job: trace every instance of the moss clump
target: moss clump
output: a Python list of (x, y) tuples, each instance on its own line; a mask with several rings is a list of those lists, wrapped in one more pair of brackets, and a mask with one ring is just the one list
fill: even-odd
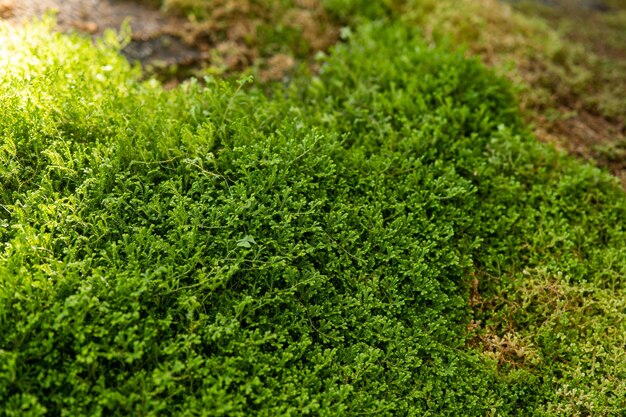
[[(17, 33), (0, 28), (2, 77), (0, 151), (0, 400), (7, 415), (361, 415), (505, 415), (530, 414), (563, 415), (569, 410), (609, 414), (625, 410), (624, 397), (604, 395), (624, 391), (624, 365), (617, 356), (603, 355), (603, 367), (592, 365), (579, 337), (570, 332), (523, 334), (535, 347), (534, 354), (512, 366), (474, 343), (500, 330), (472, 326), (480, 312), (468, 297), (474, 280), (480, 278), (479, 290), (496, 294), (520, 282), (524, 289), (524, 271), (539, 271), (565, 285), (589, 286), (605, 301), (577, 314), (603, 318), (602, 305), (623, 308), (626, 198), (614, 179), (594, 168), (574, 162), (536, 143), (522, 126), (506, 82), (461, 55), (423, 43), (419, 34), (403, 26), (367, 24), (353, 34), (348, 45), (337, 47), (316, 78), (302, 78), (268, 96), (208, 79), (205, 87), (193, 82), (166, 92), (155, 82), (139, 82), (138, 73), (116, 55), (113, 34), (95, 50), (84, 40), (49, 33), (45, 26), (31, 26)], [(607, 320), (597, 320), (591, 338), (603, 338), (605, 346), (618, 349), (622, 332), (609, 333)], [(543, 317), (545, 310), (528, 308), (509, 316), (521, 326)], [(589, 403), (562, 392), (586, 392)]]

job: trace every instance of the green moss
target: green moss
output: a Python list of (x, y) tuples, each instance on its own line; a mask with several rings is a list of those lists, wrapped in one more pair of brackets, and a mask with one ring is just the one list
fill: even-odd
[[(576, 390), (596, 400), (589, 409), (602, 415), (625, 410), (624, 397), (604, 395), (624, 391), (623, 365), (616, 354), (603, 356), (603, 366), (581, 376), (591, 357), (588, 346), (619, 350), (622, 332), (609, 333), (610, 317), (621, 317), (618, 310), (604, 316), (604, 307), (620, 308), (626, 266), (624, 229), (626, 198), (614, 179), (597, 169), (575, 162), (533, 141), (521, 122), (508, 83), (460, 54), (426, 44), (416, 31), (397, 25), (368, 24), (355, 31), (347, 45), (337, 46), (316, 77), (303, 77), (288, 86), (277, 86), (269, 98), (256, 90), (208, 79), (204, 87), (193, 81), (166, 92), (155, 82), (139, 82), (139, 74), (115, 54), (115, 37), (94, 50), (86, 40), (50, 34), (44, 26), (32, 26), (22, 31), (0, 30), (1, 82), (9, 92), (1, 95), (0, 274), (0, 400), (7, 415), (361, 415), (537, 415), (563, 415), (577, 407), (580, 396), (564, 392), (565, 383), (576, 376)], [(467, 330), (475, 319), (491, 319), (471, 306), (467, 297), (474, 276), (481, 276), (481, 291), (497, 295), (518, 287), (524, 304), (535, 287), (524, 284), (524, 270), (540, 271), (574, 294), (580, 289), (594, 294), (589, 309), (569, 310), (568, 321), (594, 310), (593, 330), (586, 339), (555, 318), (535, 333), (529, 323), (539, 323), (547, 311), (517, 310), (505, 318), (529, 331), (538, 358), (511, 370), (472, 343), (476, 335)]]

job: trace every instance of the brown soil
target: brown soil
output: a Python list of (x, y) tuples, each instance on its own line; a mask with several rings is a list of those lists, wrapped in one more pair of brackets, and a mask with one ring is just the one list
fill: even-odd
[(185, 25), (185, 21), (181, 19), (162, 15), (158, 10), (137, 3), (122, 1), (87, 0), (1, 0), (12, 12), (9, 21), (18, 24), (33, 18), (39, 18), (48, 13), (54, 13), (57, 17), (58, 29), (62, 31), (75, 30), (92, 34), (100, 34), (107, 28), (119, 29), (125, 19), (129, 19), (135, 36), (139, 38), (156, 36), (162, 31), (164, 26), (175, 25)]

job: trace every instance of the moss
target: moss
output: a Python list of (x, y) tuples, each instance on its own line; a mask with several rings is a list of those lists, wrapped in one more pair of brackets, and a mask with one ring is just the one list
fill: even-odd
[[(236, 85), (207, 78), (203, 86), (194, 80), (168, 92), (155, 81), (141, 82), (139, 73), (118, 56), (119, 42), (113, 33), (96, 49), (83, 39), (50, 34), (44, 24), (20, 30), (0, 29), (1, 81), (7, 92), (1, 95), (0, 168), (0, 399), (7, 415), (360, 415), (521, 415), (582, 413), (619, 414), (625, 410), (624, 397), (607, 394), (624, 392), (623, 364), (615, 353), (623, 346), (623, 332), (611, 330), (622, 311), (624, 286), (626, 197), (613, 177), (537, 143), (525, 128), (508, 82), (449, 48), (430, 45), (419, 32), (403, 24), (369, 23), (344, 34), (349, 43), (336, 47), (315, 76), (276, 86), (268, 97), (242, 80)], [(543, 287), (564, 293), (563, 315), (552, 314)], [(480, 309), (469, 292), (478, 290), (497, 310)], [(523, 357), (511, 367), (502, 339)], [(474, 341), (493, 340), (491, 351)], [(602, 349), (611, 351), (596, 366)], [(506, 332), (496, 323), (512, 323)], [(529, 308), (506, 307), (509, 301)], [(571, 328), (577, 319), (586, 325)]]

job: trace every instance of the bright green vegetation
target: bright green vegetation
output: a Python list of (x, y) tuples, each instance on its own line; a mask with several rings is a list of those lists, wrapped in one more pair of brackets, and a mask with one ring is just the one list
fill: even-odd
[(361, 0), (325, 0), (324, 4), (344, 21), (347, 16), (374, 17), (388, 16), (423, 29), (426, 38), (437, 43), (446, 42), (464, 46), (472, 56), (478, 57), (501, 74), (514, 81), (525, 117), (534, 125), (536, 133), (542, 140), (610, 166), (615, 173), (624, 169), (613, 160), (623, 154), (626, 131), (626, 97), (622, 92), (626, 90), (626, 4), (622, 0), (604, 1), (614, 9), (606, 13), (594, 13), (580, 7), (581, 3), (594, 3), (577, 0), (558, 0), (546, 3), (555, 4), (570, 4), (570, 9), (542, 6), (546, 2), (539, 0), (513, 1), (514, 7), (500, 0), (398, 0), (381, 2)]
[(626, 411), (626, 285), (626, 197), (614, 178), (536, 142), (521, 122), (508, 83), (461, 54), (426, 44), (414, 30), (394, 24), (365, 23), (330, 54), (318, 76), (301, 76), (288, 86), (278, 86), (267, 96), (254, 89), (207, 79), (205, 87), (194, 81), (167, 92), (156, 82), (140, 82), (140, 74), (117, 56), (114, 35), (94, 50), (85, 40), (50, 33), (43, 24), (17, 32), (0, 28), (0, 369), (0, 403), (6, 416), (180, 416), (316, 415), (347, 416), (623, 415)]

